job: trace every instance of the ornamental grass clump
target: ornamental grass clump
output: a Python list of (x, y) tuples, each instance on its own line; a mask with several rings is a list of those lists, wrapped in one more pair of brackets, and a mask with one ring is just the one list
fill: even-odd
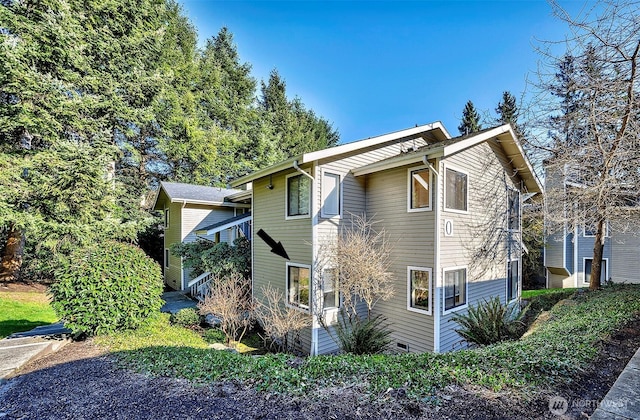
[(163, 285), (161, 270), (158, 264), (135, 246), (114, 241), (107, 241), (74, 251), (56, 272), (56, 282), (51, 286), (52, 306), (65, 325), (76, 333), (95, 335), (136, 328), (151, 314), (158, 311), (162, 304), (161, 296)]
[(526, 310), (521, 311), (518, 305), (503, 304), (500, 300), (500, 298), (496, 296), (482, 302), (469, 308), (466, 314), (457, 314), (451, 319), (462, 327), (455, 331), (469, 342), (481, 345), (487, 345), (509, 340), (518, 339), (524, 332), (526, 328), (526, 324), (522, 320)]

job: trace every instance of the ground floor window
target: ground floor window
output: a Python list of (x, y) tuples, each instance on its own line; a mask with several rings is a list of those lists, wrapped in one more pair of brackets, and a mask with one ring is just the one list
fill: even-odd
[(165, 258), (164, 265), (165, 263), (165, 268), (169, 268), (170, 264), (170, 259), (169, 261), (170, 256), (170, 252), (169, 249), (165, 249)]
[(340, 304), (340, 298), (338, 284), (338, 279), (337, 270), (333, 268), (323, 270), (323, 277), (322, 281), (323, 285), (323, 309), (330, 309), (339, 308)]
[(518, 297), (519, 279), (519, 260), (514, 260), (507, 263), (507, 301), (510, 301)]
[(305, 309), (309, 309), (310, 297), (310, 266), (306, 265), (287, 263), (287, 280), (288, 300), (289, 304)]
[(408, 309), (413, 311), (431, 314), (432, 307), (431, 302), (431, 294), (432, 272), (431, 268), (419, 267), (410, 267), (408, 269)]
[(445, 302), (444, 309), (447, 310), (466, 305), (467, 301), (467, 268), (455, 268), (453, 269), (444, 270), (445, 296)]
[[(593, 259), (584, 259), (584, 283), (590, 284), (591, 273), (592, 269)], [(600, 276), (601, 284), (608, 280), (607, 277), (607, 259), (602, 258), (601, 267), (601, 274)]]

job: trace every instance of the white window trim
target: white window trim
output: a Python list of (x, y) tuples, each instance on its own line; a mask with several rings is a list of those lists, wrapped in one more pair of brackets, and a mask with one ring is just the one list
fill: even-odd
[[(445, 212), (464, 214), (469, 214), (469, 197), (471, 189), (470, 182), (470, 177), (468, 172), (454, 165), (444, 164), (443, 174), (442, 178), (443, 186), (443, 208)], [(447, 207), (447, 191), (447, 180), (446, 182), (447, 169), (449, 169), (466, 175), (467, 179), (466, 206), (466, 210), (451, 209)]]
[(169, 208), (165, 208), (164, 211), (164, 218), (163, 222), (164, 226), (165, 229), (169, 228), (170, 222), (170, 210)]
[(335, 292), (339, 294), (338, 295), (338, 302), (339, 306), (335, 307), (325, 308), (324, 305), (324, 293), (325, 295), (324, 286), (324, 271), (329, 270), (335, 269), (335, 267), (326, 267), (322, 269), (321, 286), (320, 291), (322, 295), (322, 299), (321, 306), (323, 313), (329, 313), (338, 312), (342, 308), (343, 300), (338, 287)]
[[(458, 266), (452, 267), (443, 268), (442, 273), (442, 301), (443, 315), (444, 315), (468, 308), (469, 302), (469, 296), (468, 292), (469, 288), (469, 271), (467, 266)], [(466, 274), (465, 289), (465, 304), (449, 309), (445, 309), (446, 305), (446, 278), (445, 276), (446, 272), (460, 270), (464, 269)]]
[[(517, 233), (521, 232), (522, 228), (522, 205), (521, 192), (517, 188), (509, 187), (507, 190), (507, 231), (510, 232)], [(509, 194), (512, 192), (516, 192), (518, 195), (518, 199), (519, 203), (518, 208), (518, 227), (515, 229), (509, 229), (510, 218), (511, 214), (510, 199)]]
[[(407, 168), (407, 212), (417, 212), (432, 211), (433, 203), (433, 187), (432, 172), (428, 165), (422, 165), (417, 167)], [(412, 177), (411, 173), (414, 171), (420, 170), (422, 169), (427, 169), (429, 174), (429, 181), (428, 179), (429, 187), (428, 189), (430, 197), (428, 207), (420, 208), (411, 208), (412, 194)]]
[[(589, 284), (586, 280), (586, 269), (585, 271), (586, 264), (586, 260), (593, 260), (593, 258), (591, 257), (583, 257), (582, 276), (583, 280), (582, 283), (585, 284)], [(606, 261), (606, 264), (605, 279), (600, 279), (602, 284), (609, 279), (609, 270), (610, 272), (609, 258), (602, 258), (603, 261)]]
[(338, 206), (338, 215), (329, 215), (324, 213), (324, 195), (322, 190), (323, 188), (323, 182), (320, 182), (320, 201), (321, 199), (320, 206), (320, 217), (328, 219), (338, 219), (342, 218), (343, 210), (343, 191), (342, 184), (344, 176), (343, 174), (322, 168), (321, 171), (321, 179), (324, 179), (325, 174), (338, 177), (338, 189), (339, 187), (338, 198), (339, 201)]
[(170, 268), (170, 252), (169, 248), (165, 248), (164, 251), (164, 268)]
[[(428, 315), (432, 315), (433, 311), (433, 302), (434, 298), (433, 287), (433, 269), (429, 267), (407, 266), (407, 310), (414, 312)], [(428, 284), (429, 296), (429, 308), (428, 310), (412, 307), (411, 303), (412, 294), (411, 275), (411, 271), (424, 271), (429, 273), (429, 280)]]
[(311, 184), (309, 190), (309, 206), (307, 215), (301, 215), (289, 216), (288, 213), (289, 204), (288, 201), (289, 197), (288, 192), (288, 179), (292, 177), (300, 176), (305, 177), (297, 171), (286, 176), (285, 181), (285, 220), (289, 220), (306, 219), (311, 217), (311, 209), (313, 185), (313, 181), (310, 180)]
[(516, 259), (511, 259), (507, 261), (506, 267), (505, 290), (505, 300), (509, 303), (515, 301), (520, 297), (521, 293), (521, 287), (518, 287), (518, 291), (517, 295), (510, 300), (508, 300), (509, 289), (509, 263), (517, 261), (518, 263), (518, 282), (519, 286), (521, 285), (522, 269), (521, 263), (519, 258), (514, 258)]
[[(285, 305), (292, 308), (296, 309), (305, 313), (310, 313), (310, 308), (313, 302), (312, 297), (312, 276), (311, 265), (303, 264), (298, 263), (286, 262), (285, 283)], [(305, 268), (309, 269), (309, 307), (306, 308), (302, 306), (295, 305), (290, 303), (289, 296), (289, 267)]]

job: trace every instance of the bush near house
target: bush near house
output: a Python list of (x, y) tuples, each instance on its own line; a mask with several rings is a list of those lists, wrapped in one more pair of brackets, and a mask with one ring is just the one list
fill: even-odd
[(159, 265), (145, 254), (141, 249), (131, 245), (113, 241), (107, 241), (74, 251), (70, 257), (56, 272), (56, 282), (49, 288), (53, 298), (52, 306), (68, 328), (77, 333), (85, 333), (89, 335), (101, 334), (123, 329), (136, 328), (151, 314), (159, 310), (162, 304), (161, 295), (163, 288), (162, 274)]
[(359, 355), (320, 356), (307, 358), (302, 364), (296, 362), (293, 356), (281, 354), (251, 357), (199, 348), (177, 342), (157, 344), (148, 341), (133, 347), (135, 332), (130, 332), (117, 354), (122, 364), (141, 372), (185, 378), (202, 383), (224, 380), (238, 380), (253, 384), (257, 389), (296, 393), (309, 393), (327, 386), (356, 387), (368, 390), (372, 396), (382, 394), (389, 388), (404, 388), (409, 396), (415, 398), (431, 397), (436, 389), (451, 384), (467, 384), (484, 386), (496, 391), (506, 388), (526, 391), (528, 395), (537, 388), (569, 381), (598, 356), (602, 340), (640, 316), (640, 285), (616, 285), (602, 290), (583, 293), (574, 298), (574, 304), (552, 308), (550, 320), (530, 335), (522, 339), (487, 346), (474, 350), (465, 350), (443, 354)]
[(192, 327), (200, 325), (201, 319), (197, 309), (193, 308), (185, 308), (178, 311), (178, 312), (171, 316), (171, 324), (178, 325), (184, 327)]

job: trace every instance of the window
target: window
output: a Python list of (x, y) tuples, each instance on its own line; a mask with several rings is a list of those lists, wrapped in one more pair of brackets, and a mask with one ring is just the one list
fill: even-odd
[(324, 217), (340, 216), (340, 175), (326, 172), (322, 172), (322, 199), (321, 216)]
[(340, 299), (338, 285), (338, 274), (336, 269), (325, 269), (323, 272), (323, 309), (328, 309), (339, 308), (340, 304)]
[(468, 178), (467, 174), (461, 172), (450, 168), (446, 168), (445, 185), (445, 208), (449, 210), (463, 211), (466, 212), (468, 208), (467, 200)]
[(308, 217), (310, 205), (310, 179), (301, 174), (299, 175), (294, 175), (287, 178), (287, 217), (294, 217), (299, 216)]
[(310, 266), (296, 265), (287, 263), (287, 278), (288, 300), (289, 304), (305, 309), (309, 309), (310, 295)]
[(466, 305), (467, 280), (466, 275), (467, 271), (466, 268), (460, 268), (444, 271), (445, 292), (445, 303), (444, 307), (445, 311), (458, 307)]
[[(584, 258), (584, 283), (590, 283), (590, 279), (591, 275), (593, 259), (588, 259)], [(603, 258), (601, 266), (601, 272), (600, 279), (602, 284), (608, 280), (607, 275), (607, 259)]]
[(507, 301), (510, 301), (518, 297), (519, 281), (519, 260), (514, 260), (507, 263)]
[(165, 249), (165, 268), (169, 268), (170, 264), (170, 253), (169, 249)]
[(513, 231), (520, 231), (520, 195), (519, 191), (510, 189), (508, 192), (508, 230)]
[(408, 290), (409, 294), (408, 299), (408, 309), (417, 312), (422, 312), (431, 315), (431, 284), (432, 272), (431, 268), (415, 267), (408, 267)]
[(431, 171), (427, 168), (421, 168), (417, 169), (409, 169), (409, 206), (408, 211), (420, 211), (431, 210)]
[(167, 228), (169, 227), (170, 217), (170, 211), (169, 209), (165, 209), (164, 214), (164, 227)]

